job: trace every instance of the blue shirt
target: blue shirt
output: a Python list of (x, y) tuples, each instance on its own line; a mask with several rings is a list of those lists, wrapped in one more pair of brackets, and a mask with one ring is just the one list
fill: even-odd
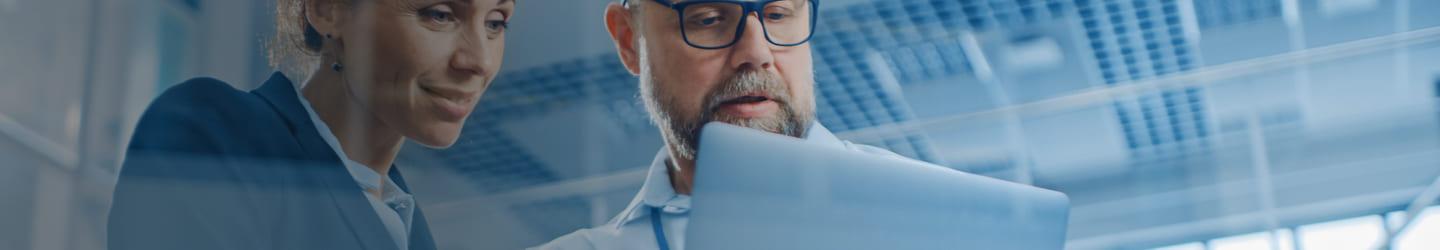
[[(667, 170), (669, 159), (668, 151), (661, 149), (654, 159), (639, 193), (623, 211), (604, 225), (579, 230), (532, 249), (562, 249), (566, 250), (609, 249), (659, 249), (652, 227), (649, 222), (651, 216), (649, 207), (659, 207), (661, 212), (663, 227), (670, 249), (683, 249), (690, 205), (690, 199), (688, 195), (677, 194), (671, 185)], [(804, 137), (807, 142), (823, 147), (834, 147), (863, 153), (903, 158), (895, 153), (882, 149), (841, 140), (817, 122), (814, 122)]]
[[(392, 238), (401, 250), (407, 250), (409, 245), (409, 236), (415, 204), (413, 196), (401, 190), (392, 178), (386, 178), (381, 182), (382, 177), (379, 173), (368, 167), (352, 160), (343, 152), (336, 137), (323, 120), (321, 120), (308, 101), (302, 94), (299, 99), (307, 112), (320, 135), (341, 160), (348, 171), (359, 185), (364, 189), (362, 193), (367, 199)], [(380, 197), (373, 196), (367, 191), (375, 191), (380, 190)], [(301, 93), (297, 82), (297, 93)]]

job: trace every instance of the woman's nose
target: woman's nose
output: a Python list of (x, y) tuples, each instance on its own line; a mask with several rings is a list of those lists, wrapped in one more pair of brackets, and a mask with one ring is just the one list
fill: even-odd
[(488, 73), (486, 70), (486, 51), (485, 49), (487, 41), (481, 37), (476, 37), (484, 34), (471, 34), (457, 39), (456, 47), (449, 64), (452, 70), (459, 72), (468, 76), (483, 76)]

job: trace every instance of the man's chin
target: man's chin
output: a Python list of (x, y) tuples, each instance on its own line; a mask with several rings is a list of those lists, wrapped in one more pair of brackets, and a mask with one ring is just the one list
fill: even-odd
[(772, 133), (786, 135), (786, 125), (787, 121), (782, 118), (776, 117), (768, 117), (764, 118), (742, 118), (722, 119), (716, 120), (718, 121), (729, 124)]

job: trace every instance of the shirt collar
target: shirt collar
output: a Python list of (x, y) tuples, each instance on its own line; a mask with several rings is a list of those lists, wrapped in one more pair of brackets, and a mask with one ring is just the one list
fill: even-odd
[(668, 151), (662, 149), (656, 156), (652, 162), (651, 166), (648, 170), (646, 181), (641, 188), (641, 196), (643, 205), (654, 207), (663, 207), (673, 199), (677, 197), (686, 195), (677, 194), (672, 187), (668, 173), (671, 166)]
[[(679, 214), (688, 212), (690, 208), (690, 196), (677, 194), (671, 185), (668, 172), (670, 157), (668, 151), (662, 148), (657, 154), (649, 168), (646, 179), (642, 185), (638, 196), (631, 203), (622, 214), (621, 220), (615, 225), (620, 226), (649, 215), (649, 207), (659, 207), (666, 213)], [(844, 148), (846, 144), (818, 122), (812, 122), (804, 137), (805, 141), (818, 146)]]
[(326, 143), (335, 153), (357, 183), (365, 190), (380, 190), (382, 200), (391, 200), (404, 193), (392, 180), (386, 177), (382, 187), (382, 177), (379, 173), (364, 165), (350, 159), (341, 148), (337, 138), (325, 122), (319, 118), (312, 106), (303, 94), (299, 94), (302, 87), (300, 83), (294, 83), (298, 99), (306, 111), (313, 124), (314, 124), (318, 133)]

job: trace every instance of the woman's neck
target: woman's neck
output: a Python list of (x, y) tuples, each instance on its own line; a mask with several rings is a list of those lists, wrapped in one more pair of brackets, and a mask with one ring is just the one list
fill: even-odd
[(322, 133), (331, 132), (337, 139), (341, 149), (350, 160), (363, 164), (381, 175), (386, 176), (399, 151), (403, 138), (400, 134), (383, 123), (362, 105), (352, 97), (351, 92), (339, 73), (324, 68), (314, 72), (301, 91), (301, 95), (309, 102), (320, 119), (329, 127), (331, 131), (319, 131)]

